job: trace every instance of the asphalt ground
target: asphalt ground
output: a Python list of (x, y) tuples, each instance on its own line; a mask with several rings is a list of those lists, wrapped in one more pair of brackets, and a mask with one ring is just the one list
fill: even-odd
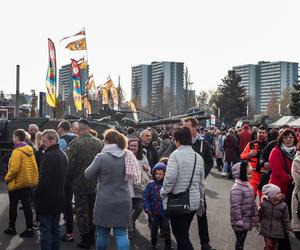
[[(214, 168), (211, 172), (206, 181), (206, 197), (208, 209), (207, 210), (211, 243), (213, 247), (219, 250), (230, 250), (234, 249), (235, 240), (235, 236), (230, 224), (229, 203), (229, 193), (234, 181), (222, 177), (220, 173)], [(34, 238), (29, 239), (27, 238), (23, 239), (18, 236), (11, 237), (3, 234), (3, 230), (7, 228), (8, 224), (8, 207), (9, 205), (6, 184), (4, 182), (0, 182), (0, 250), (31, 250), (40, 249), (40, 245), (38, 239), (38, 235)], [(150, 248), (150, 231), (148, 227), (148, 221), (145, 215), (143, 213), (139, 218), (136, 226), (137, 228), (137, 232), (133, 240), (131, 240), (131, 250), (145, 250)], [(253, 230), (248, 233), (245, 244), (245, 250), (256, 250), (263, 249), (263, 237), (258, 235), (257, 229), (253, 227)], [(194, 247), (194, 249), (200, 250), (201, 249), (199, 240), (197, 222), (195, 217), (190, 228), (190, 237)], [(18, 215), (16, 229), (18, 233), (22, 232), (25, 228), (24, 216), (22, 211), (18, 211)], [(75, 241), (71, 243), (61, 243), (61, 249), (66, 250), (73, 249), (77, 249), (76, 244), (79, 240), (79, 236), (77, 231), (75, 231)], [(293, 250), (300, 250), (300, 241), (297, 241), (291, 233), (290, 236)], [(111, 236), (109, 250), (115, 249), (113, 237)], [(158, 249), (163, 249), (163, 239), (159, 239)], [(173, 239), (173, 246), (176, 246), (174, 238)], [(62, 234), (65, 229), (62, 225)]]

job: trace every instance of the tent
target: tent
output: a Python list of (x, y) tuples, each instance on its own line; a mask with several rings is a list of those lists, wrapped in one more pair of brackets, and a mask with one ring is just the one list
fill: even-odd
[(296, 119), (292, 116), (282, 116), (280, 119), (270, 124), (269, 125), (270, 128), (278, 128), (289, 123), (290, 122), (294, 121)]
[(296, 127), (300, 128), (300, 118), (297, 119), (288, 123), (289, 126)]

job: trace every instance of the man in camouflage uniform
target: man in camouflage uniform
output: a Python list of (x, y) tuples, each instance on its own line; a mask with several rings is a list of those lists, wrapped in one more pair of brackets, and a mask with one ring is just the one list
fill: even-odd
[(93, 181), (89, 181), (85, 179), (84, 174), (85, 169), (91, 164), (97, 154), (101, 152), (103, 145), (101, 141), (89, 134), (90, 124), (88, 120), (81, 118), (78, 123), (78, 131), (79, 137), (75, 139), (70, 143), (68, 152), (67, 153), (69, 160), (69, 169), (67, 177), (67, 183), (71, 184), (75, 199), (75, 208), (79, 232), (81, 236), (81, 241), (77, 245), (79, 248), (90, 249), (92, 244), (94, 244), (95, 227), (92, 221), (93, 210), (95, 199), (95, 195), (97, 180)]

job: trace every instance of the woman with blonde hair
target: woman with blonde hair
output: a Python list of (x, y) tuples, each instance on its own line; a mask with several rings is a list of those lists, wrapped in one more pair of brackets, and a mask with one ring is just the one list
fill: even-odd
[(113, 229), (114, 236), (116, 240), (117, 250), (129, 250), (129, 242), (127, 229), (129, 225), (131, 217), (131, 200), (129, 188), (129, 183), (138, 184), (140, 183), (141, 170), (138, 161), (132, 152), (126, 149), (127, 147), (127, 138), (117, 131), (113, 129), (110, 129), (104, 132), (104, 141), (105, 145), (101, 153), (97, 154), (93, 162), (85, 171), (85, 177), (90, 180), (93, 179), (98, 178), (98, 190), (94, 207), (93, 222), (96, 226), (97, 234), (97, 239), (96, 244), (97, 250), (105, 250), (108, 246), (108, 239), (111, 228)]

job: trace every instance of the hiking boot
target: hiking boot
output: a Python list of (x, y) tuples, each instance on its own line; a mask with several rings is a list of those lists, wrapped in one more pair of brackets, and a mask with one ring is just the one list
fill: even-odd
[(29, 238), (33, 238), (34, 236), (34, 231), (32, 227), (31, 229), (27, 229), (23, 232), (20, 234), (19, 235), (20, 237)]
[(15, 229), (10, 227), (8, 227), (5, 231), (4, 229), (4, 234), (11, 235), (13, 236), (17, 234)]
[(77, 247), (84, 249), (90, 249), (91, 247), (91, 245), (89, 241), (85, 239), (82, 239), (77, 245)]
[(74, 241), (73, 234), (69, 234), (65, 233), (61, 238), (61, 241), (66, 242), (73, 242)]

